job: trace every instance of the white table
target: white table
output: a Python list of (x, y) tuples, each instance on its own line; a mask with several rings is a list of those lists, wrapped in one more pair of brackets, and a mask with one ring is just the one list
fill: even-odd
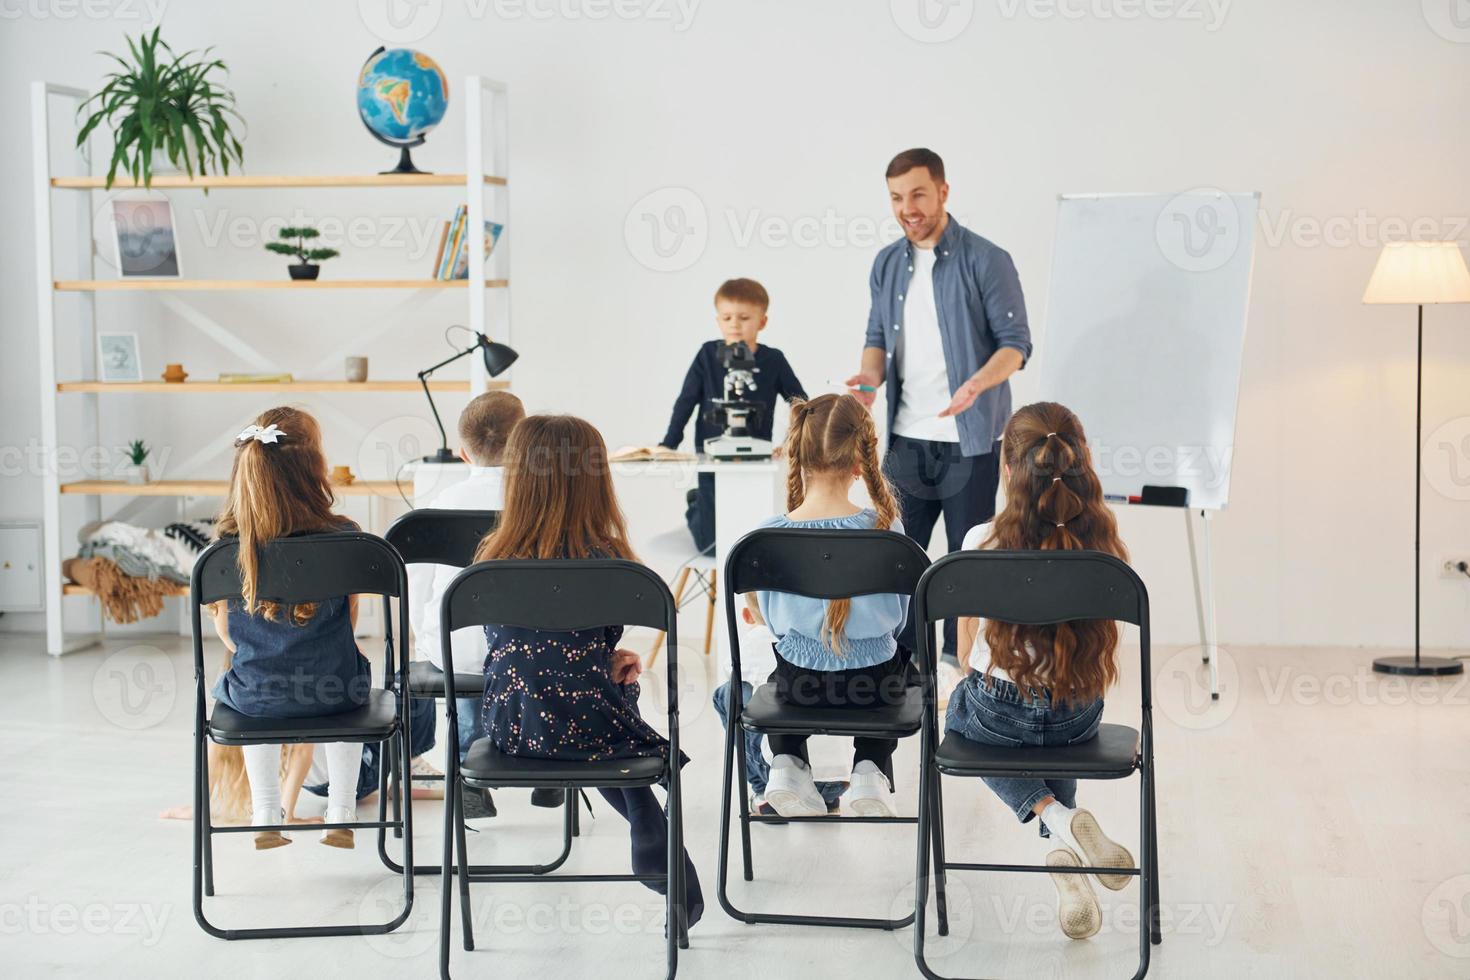
[[(702, 456), (692, 464), (695, 473), (713, 473), (716, 490), (715, 527), (715, 554), (718, 585), (715, 651), (723, 651), (727, 632), (724, 617), (724, 558), (739, 538), (774, 514), (784, 512), (785, 463), (769, 459), (719, 461)], [(413, 500), (416, 507), (428, 506), (442, 490), (466, 478), (470, 469), (467, 465), (418, 462), (413, 466)], [(614, 463), (613, 476), (622, 485), (620, 497), (637, 491), (625, 484), (625, 478), (638, 481), (662, 479), (689, 484), (689, 462)], [(646, 538), (667, 530), (668, 526), (646, 527), (650, 519), (636, 520), (640, 509), (633, 500), (623, 499), (624, 511), (634, 515), (633, 538)]]

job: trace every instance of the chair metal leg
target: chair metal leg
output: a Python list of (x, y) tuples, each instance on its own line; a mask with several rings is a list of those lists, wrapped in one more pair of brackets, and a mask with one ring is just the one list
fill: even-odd
[(730, 903), (727, 896), (727, 890), (732, 803), (732, 783), (736, 778), (734, 771), (735, 749), (735, 740), (739, 726), (738, 718), (730, 717), (726, 726), (724, 760), (721, 800), (717, 877), (717, 897), (723, 909), (733, 917), (740, 918), (739, 914)]
[[(387, 813), (389, 789), (389, 760), (393, 754), (389, 749), (389, 744), (385, 741), (381, 746), (381, 763), (379, 767), (378, 794), (378, 819), (380, 823), (387, 821)], [(377, 832), (378, 848), (380, 861), (396, 874), (402, 871), (401, 866), (389, 857), (386, 846), (387, 827), (380, 827)]]
[(459, 799), (462, 792), (462, 784), (452, 764), (446, 774), (446, 797), (444, 811), (441, 878), (440, 941), (440, 980), (446, 980), (450, 977), (449, 968), (449, 951), (454, 887), (450, 886), (453, 873), (454, 847), (456, 838), (454, 825), (461, 810)]
[[(390, 777), (394, 785), (403, 790), (404, 775), (410, 770), (408, 766), (403, 767), (403, 772), (399, 771), (400, 767), (395, 753), (389, 751), (386, 743), (382, 746), (385, 765), (379, 767), (386, 776)], [(395, 822), (401, 820), (400, 794), (395, 793), (392, 801), (393, 809), (393, 818)], [(394, 827), (393, 834), (395, 838), (402, 838), (403, 834), (401, 827)]]
[(916, 964), (922, 975), (931, 980), (937, 980), (937, 976), (929, 968), (925, 959), (926, 920), (929, 885), (929, 865), (934, 827), (933, 787), (940, 777), (937, 772), (928, 772), (929, 754), (927, 731), (921, 748), (918, 811), (919, 822), (916, 847), (915, 892), (913, 915), (914, 933), (914, 956)]
[(201, 828), (202, 863), (203, 869), (203, 892), (206, 897), (212, 897), (216, 894), (213, 874), (212, 823), (212, 814), (210, 810), (209, 772), (208, 759), (208, 746), (206, 741), (202, 755), (202, 766), (199, 776), (199, 790), (200, 798), (198, 804), (199, 824)]
[(750, 829), (750, 811), (749, 807), (750, 789), (748, 780), (747, 746), (739, 720), (732, 718), (729, 726), (735, 737), (735, 748), (740, 790), (739, 804), (743, 870), (744, 881), (753, 881), (753, 865)]
[[(463, 949), (471, 952), (474, 948), (469, 872), (463, 810), (463, 797), (461, 793), (456, 795), (454, 810), (454, 823), (455, 847), (458, 853), (458, 886), (460, 894), (463, 937)], [(446, 879), (442, 886), (447, 890), (450, 886)]]
[(666, 922), (665, 926), (667, 977), (671, 980), (676, 976), (678, 951), (684, 927), (683, 902), (681, 891), (681, 879), (682, 857), (678, 832), (678, 807), (676, 795), (671, 793), (665, 808), (667, 849), (665, 874)]
[(580, 802), (579, 798), (580, 790), (567, 790), (567, 799), (566, 804), (569, 809), (568, 817), (569, 823), (569, 832), (572, 837), (580, 837)]
[(935, 874), (936, 906), (939, 936), (947, 936), (949, 932), (946, 880), (943, 807), (942, 800), (942, 776), (936, 769), (932, 774), (931, 814), (933, 855)]
[(1156, 808), (1156, 776), (1153, 759), (1149, 759), (1144, 770), (1146, 783), (1146, 826), (1147, 830), (1146, 849), (1148, 856), (1147, 893), (1150, 907), (1149, 924), (1150, 940), (1152, 944), (1160, 944), (1162, 940), (1160, 916), (1160, 872), (1157, 847), (1158, 830)]

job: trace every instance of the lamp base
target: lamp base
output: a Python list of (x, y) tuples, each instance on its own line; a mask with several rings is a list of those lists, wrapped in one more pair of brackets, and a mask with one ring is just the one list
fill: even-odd
[(421, 458), (421, 462), (427, 463), (450, 464), (463, 463), (463, 461), (455, 454), (446, 448), (440, 448), (432, 455), (426, 456)]
[(1437, 657), (1394, 656), (1375, 659), (1372, 666), (1375, 672), (1388, 674), (1424, 676), (1444, 676), (1461, 674), (1464, 670), (1464, 663), (1459, 660)]

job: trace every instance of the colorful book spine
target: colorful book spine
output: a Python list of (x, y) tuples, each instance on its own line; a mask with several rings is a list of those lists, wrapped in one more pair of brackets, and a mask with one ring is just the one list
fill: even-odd
[(465, 205), (459, 205), (455, 211), (448, 235), (449, 243), (445, 250), (443, 261), (435, 276), (440, 279), (449, 279), (459, 248), (462, 244), (463, 230), (467, 209)]
[[(484, 223), (485, 229), (485, 255), (488, 260), (503, 230), (503, 225), (486, 219)], [(468, 253), (467, 246), (463, 253), (457, 258), (453, 275), (453, 279), (468, 279)]]

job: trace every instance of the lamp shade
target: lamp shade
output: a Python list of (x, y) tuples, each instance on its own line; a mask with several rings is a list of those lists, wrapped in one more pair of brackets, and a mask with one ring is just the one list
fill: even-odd
[(479, 339), (483, 350), (483, 358), (487, 373), (491, 377), (496, 377), (505, 372), (518, 358), (518, 353), (507, 345), (491, 341), (481, 335)]
[(1384, 246), (1363, 296), (1363, 302), (1373, 304), (1411, 304), (1420, 305), (1470, 302), (1470, 270), (1457, 242), (1411, 242), (1391, 242)]

